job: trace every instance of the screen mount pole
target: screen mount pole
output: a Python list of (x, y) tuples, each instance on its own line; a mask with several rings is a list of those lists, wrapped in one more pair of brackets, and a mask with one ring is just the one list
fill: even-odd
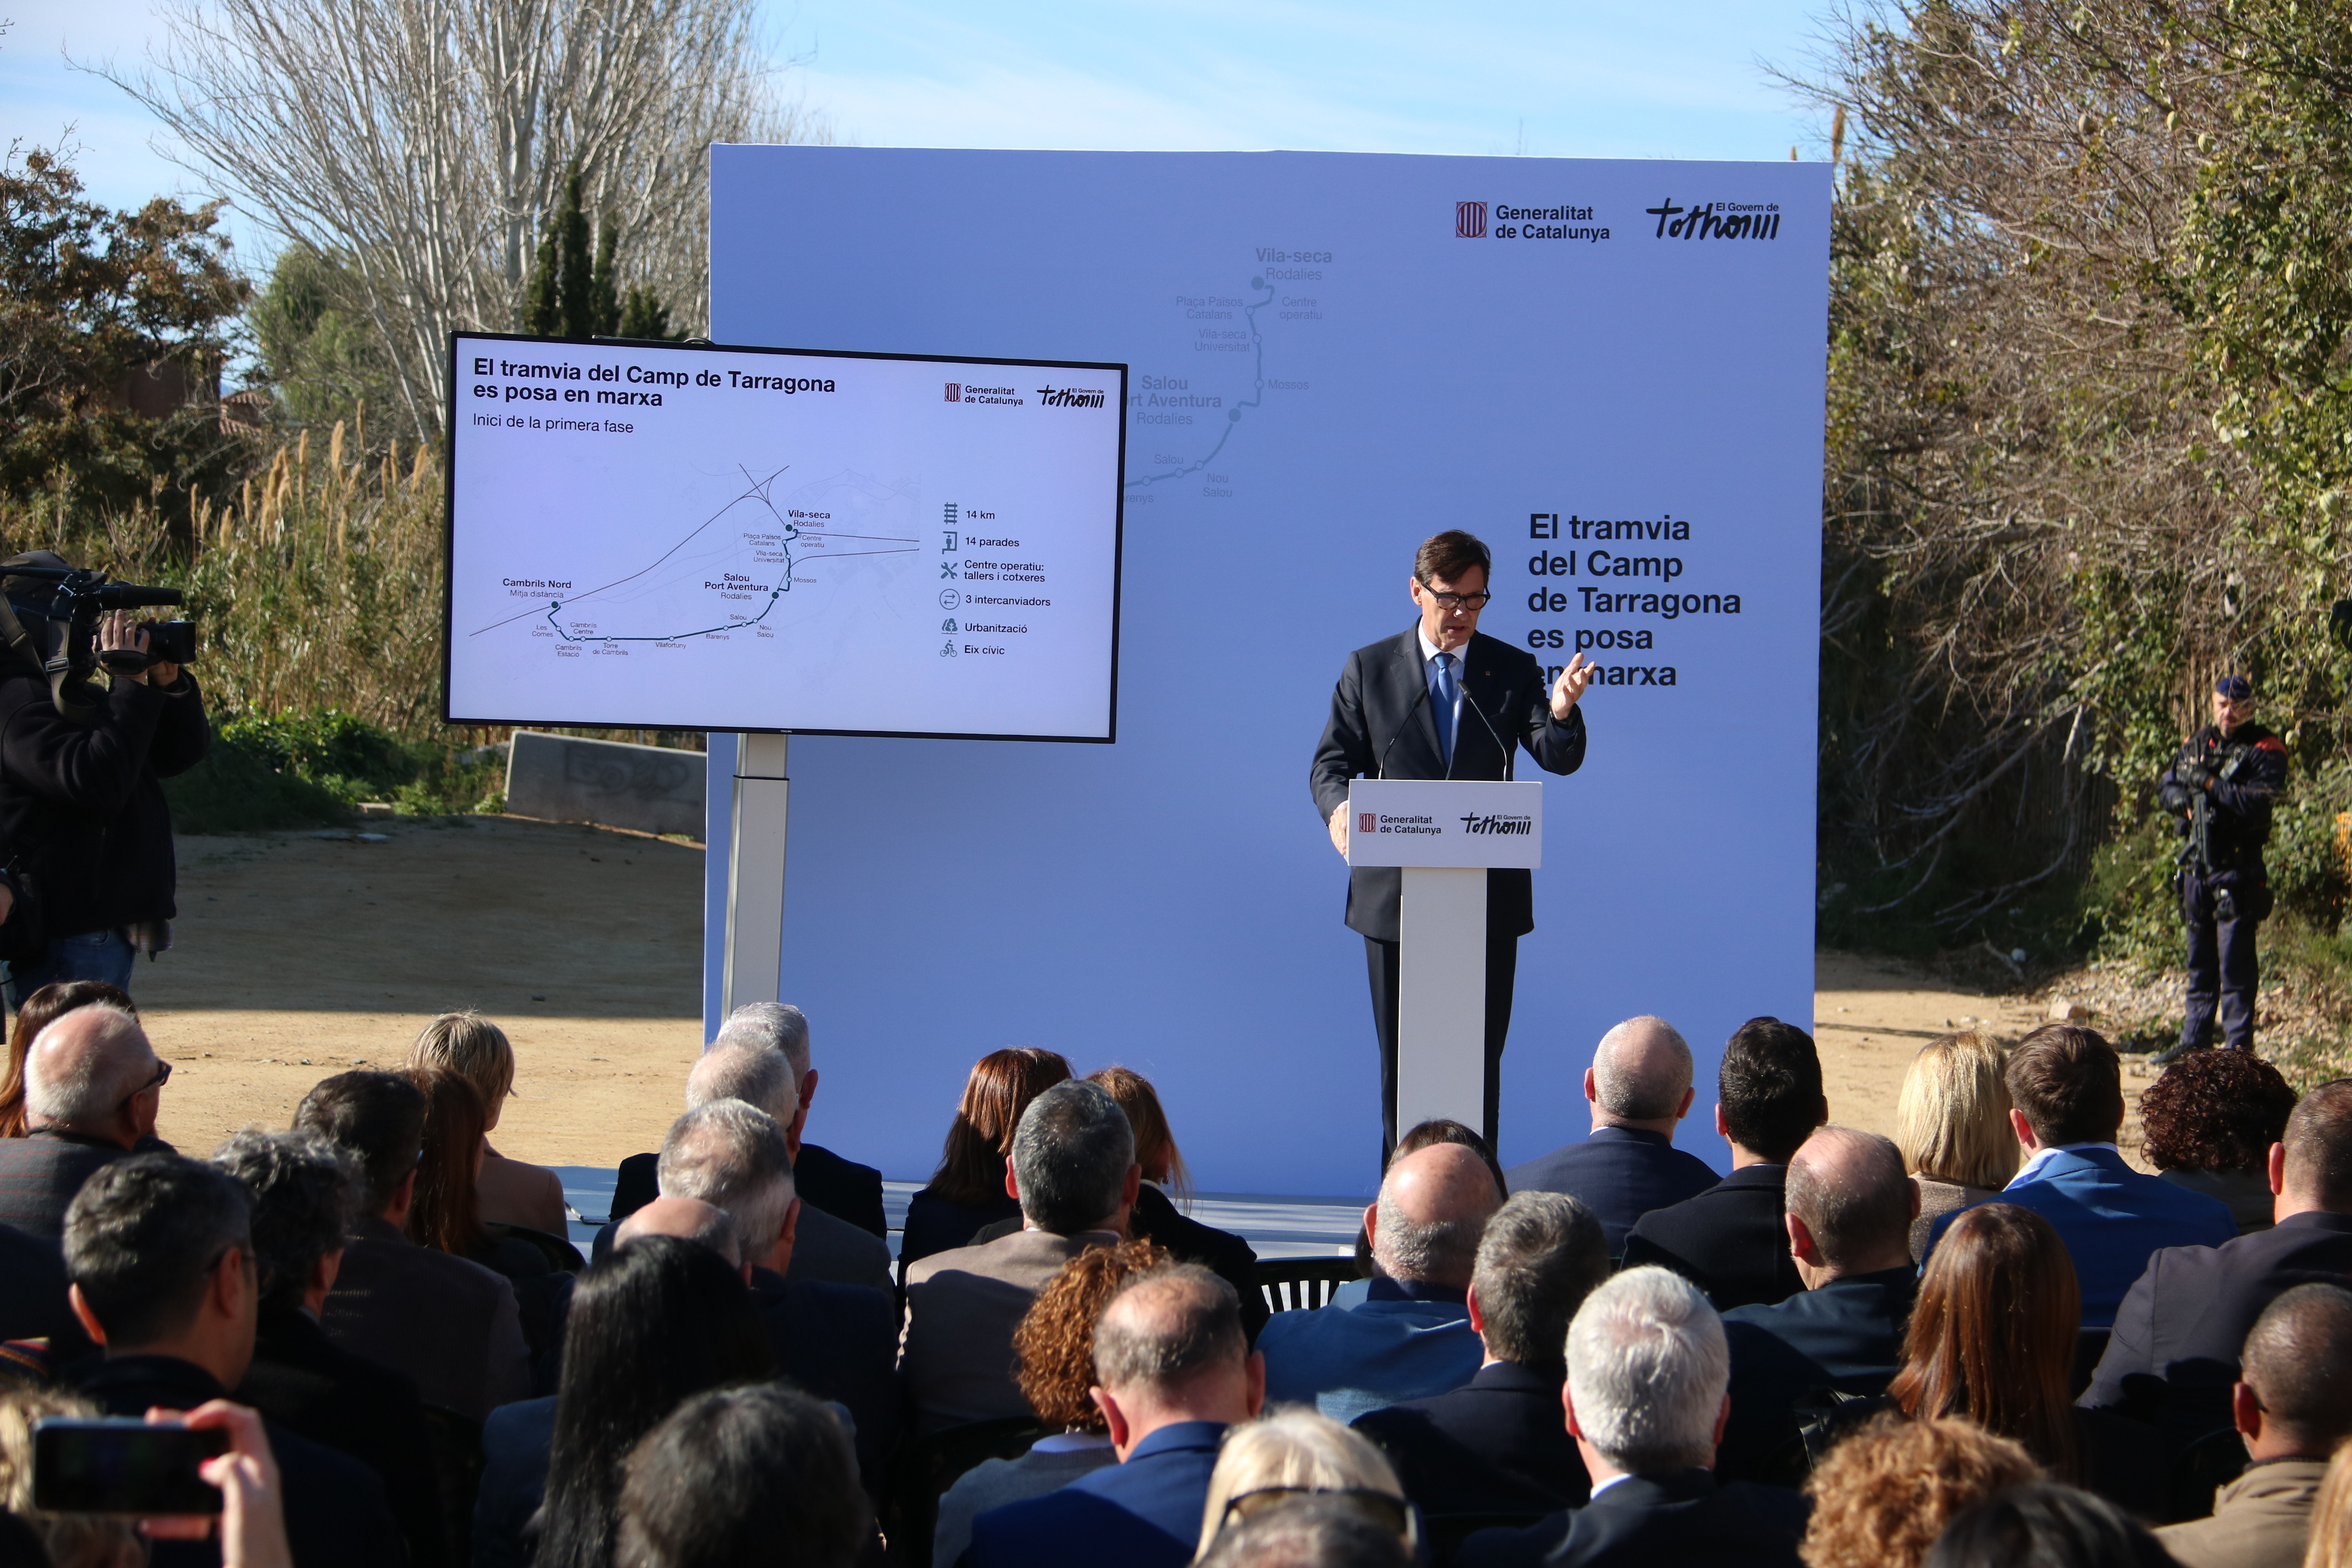
[(722, 1018), (747, 1003), (782, 1000), (781, 952), (789, 782), (786, 773), (789, 735), (785, 733), (740, 733), (738, 738), (732, 788), (731, 832), (726, 907), (726, 942), (720, 1010)]

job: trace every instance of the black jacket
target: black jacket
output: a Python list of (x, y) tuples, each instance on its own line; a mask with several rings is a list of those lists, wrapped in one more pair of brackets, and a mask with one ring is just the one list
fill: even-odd
[(908, 1267), (925, 1257), (970, 1245), (982, 1229), (1009, 1218), (1018, 1223), (1022, 1214), (1017, 1201), (1000, 1194), (982, 1205), (962, 1205), (950, 1202), (926, 1187), (909, 1197), (898, 1256), (898, 1276), (903, 1283)]
[[(1450, 772), (1442, 752), (1415, 627), (1402, 634), (1356, 650), (1349, 656), (1333, 695), (1329, 720), (1310, 767), (1310, 787), (1318, 815), (1325, 821), (1346, 799), (1353, 778), (1500, 780), (1507, 776), (1511, 754), (1522, 745), (1545, 771), (1573, 773), (1583, 761), (1587, 734), (1580, 707), (1564, 723), (1552, 721), (1542, 668), (1531, 655), (1496, 638), (1475, 633), (1465, 650), (1464, 700)], [(1359, 868), (1350, 870), (1346, 924), (1364, 936), (1390, 942), (1400, 941), (1401, 871), (1394, 868)], [(1521, 936), (1533, 929), (1530, 872), (1507, 868), (1489, 871), (1487, 929), (1490, 936)]]
[(1454, 1557), (1458, 1568), (1797, 1568), (1809, 1505), (1799, 1492), (1739, 1481), (1719, 1486), (1708, 1470), (1691, 1470), (1671, 1474), (1629, 1476), (1607, 1487), (1581, 1509), (1553, 1516), (1525, 1531), (1485, 1531), (1469, 1537)]
[(76, 724), (57, 712), (47, 681), (37, 673), (14, 669), (0, 678), (0, 863), (28, 872), (37, 890), (42, 935), (49, 940), (175, 916), (175, 872), (170, 816), (159, 780), (194, 766), (208, 751), (210, 732), (198, 684), (186, 671), (170, 693), (141, 681), (115, 680), (108, 690), (83, 689), (100, 715), (89, 725)]
[(1832, 1405), (1834, 1395), (1864, 1396), (1882, 1394), (1900, 1365), (1904, 1334), (1917, 1291), (1917, 1277), (1908, 1264), (1885, 1272), (1837, 1279), (1772, 1305), (1751, 1305), (1725, 1312), (1723, 1325), (1730, 1354), (1730, 1417), (1720, 1445), (1717, 1470), (1724, 1478), (1771, 1479), (1766, 1466), (1799, 1432), (1801, 1405)]
[(1467, 1385), (1445, 1394), (1365, 1413), (1351, 1425), (1384, 1449), (1409, 1497), (1426, 1514), (1537, 1513), (1583, 1505), (1591, 1485), (1576, 1443), (1565, 1428), (1561, 1373), (1543, 1373), (1509, 1362), (1484, 1365)]
[(1683, 1202), (1716, 1185), (1722, 1178), (1698, 1157), (1674, 1147), (1668, 1136), (1646, 1130), (1609, 1126), (1593, 1129), (1583, 1142), (1569, 1144), (1506, 1172), (1509, 1192), (1542, 1191), (1573, 1196), (1593, 1211), (1601, 1223), (1612, 1258), (1623, 1256), (1627, 1233), (1644, 1214)]
[(59, 1245), (0, 1223), (0, 1340), (48, 1340), (53, 1364), (64, 1365), (92, 1349), (71, 1310), (68, 1298), (68, 1283)]
[(1685, 1276), (1704, 1289), (1717, 1310), (1783, 1301), (1805, 1289), (1790, 1252), (1784, 1220), (1785, 1165), (1759, 1163), (1736, 1170), (1712, 1187), (1685, 1201), (1645, 1215), (1626, 1236), (1624, 1267), (1658, 1263)]
[(886, 1462), (896, 1442), (902, 1403), (896, 1366), (899, 1324), (896, 1304), (885, 1292), (867, 1287), (814, 1280), (788, 1280), (765, 1268), (754, 1268), (751, 1282), (753, 1302), (767, 1331), (778, 1373), (817, 1399), (837, 1402), (848, 1409), (856, 1428), (856, 1452), (870, 1490), (879, 1490)]
[(55, 1246), (61, 1246), (64, 1216), (69, 1205), (89, 1175), (104, 1165), (128, 1157), (134, 1152), (110, 1142), (56, 1129), (41, 1129), (17, 1139), (0, 1139), (0, 1222)]
[(1270, 1315), (1258, 1279), (1256, 1254), (1243, 1237), (1211, 1226), (1184, 1215), (1158, 1185), (1144, 1182), (1129, 1216), (1129, 1235), (1164, 1247), (1177, 1261), (1207, 1267), (1235, 1288), (1244, 1331), (1252, 1345)]
[[(819, 1146), (803, 1142), (794, 1162), (795, 1190), (803, 1201), (887, 1240), (887, 1231), (879, 1170), (852, 1162)], [(608, 1217), (617, 1223), (658, 1195), (657, 1152), (626, 1156), (618, 1168)]]
[(2185, 837), (2193, 830), (2189, 806), (2198, 792), (2178, 776), (2192, 763), (2202, 764), (2218, 775), (2209, 790), (2203, 791), (2208, 805), (2208, 851), (2211, 870), (2249, 873), (2259, 882), (2264, 876), (2262, 850), (2271, 834), (2273, 804), (2287, 780), (2288, 756), (2282, 741), (2264, 726), (2248, 722), (2224, 740), (2216, 725), (2207, 725), (2189, 737), (2159, 781), (2159, 797), (2175, 816), (2175, 828)]

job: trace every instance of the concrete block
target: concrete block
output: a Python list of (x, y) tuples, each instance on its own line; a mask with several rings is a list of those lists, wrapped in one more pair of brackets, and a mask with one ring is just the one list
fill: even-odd
[(685, 834), (699, 839), (705, 825), (706, 757), (700, 752), (518, 731), (513, 733), (509, 752), (505, 809), (515, 815), (558, 821), (581, 822), (659, 834)]

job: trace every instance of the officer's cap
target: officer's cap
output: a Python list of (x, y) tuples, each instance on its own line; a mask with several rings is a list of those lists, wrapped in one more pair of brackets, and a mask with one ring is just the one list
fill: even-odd
[(2243, 675), (2227, 674), (2218, 679), (2214, 689), (2216, 694), (2232, 700), (2247, 700), (2252, 699), (2253, 691), (2251, 681)]

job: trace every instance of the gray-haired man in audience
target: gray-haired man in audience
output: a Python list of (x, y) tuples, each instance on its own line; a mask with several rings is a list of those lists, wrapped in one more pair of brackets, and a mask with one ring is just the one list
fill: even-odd
[(880, 1173), (877, 1168), (855, 1163), (806, 1141), (803, 1133), (821, 1076), (812, 1064), (810, 1027), (800, 1008), (778, 1002), (758, 1002), (738, 1006), (722, 1026), (711, 1046), (749, 1046), (782, 1052), (792, 1065), (797, 1097), (797, 1113), (787, 1124), (787, 1136), (793, 1148), (796, 1183), (803, 1202), (881, 1237), (887, 1236)]
[(126, 1155), (153, 1132), (168, 1067), (159, 1061), (136, 1017), (116, 1006), (95, 1003), (57, 1017), (34, 1038), (24, 1065), (25, 1101), (30, 1132), (23, 1139), (0, 1140), (0, 1222), (52, 1242), (60, 1239), (66, 1209), (90, 1173)]

